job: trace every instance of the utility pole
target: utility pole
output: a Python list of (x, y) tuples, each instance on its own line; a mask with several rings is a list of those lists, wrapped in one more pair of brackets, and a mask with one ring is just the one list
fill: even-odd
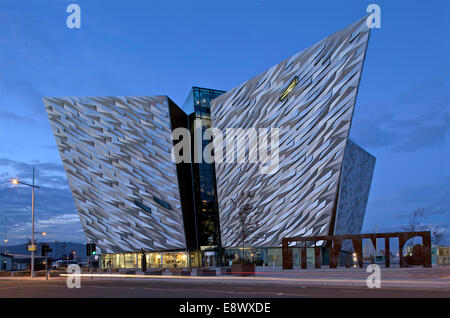
[(15, 179), (11, 180), (11, 183), (17, 185), (19, 184), (27, 186), (32, 187), (32, 234), (30, 250), (31, 250), (31, 277), (34, 278), (34, 258), (36, 249), (34, 237), (34, 218), (35, 220), (34, 213), (34, 202), (35, 188), (39, 188), (40, 187), (35, 185), (35, 168), (33, 167), (33, 176), (32, 184), (28, 184), (19, 180), (15, 178)]
[(34, 230), (34, 221), (35, 217), (34, 212), (34, 201), (35, 181), (35, 170), (33, 166), (33, 171), (32, 190), (32, 240), (31, 244), (33, 247), (31, 253), (31, 276), (33, 279), (35, 275), (34, 272), (34, 263), (35, 249)]

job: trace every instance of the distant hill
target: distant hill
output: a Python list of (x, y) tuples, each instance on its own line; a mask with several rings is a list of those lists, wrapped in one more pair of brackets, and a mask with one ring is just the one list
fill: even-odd
[[(75, 258), (83, 261), (86, 260), (86, 244), (67, 242), (58, 242), (38, 242), (38, 252), (35, 254), (40, 257), (41, 253), (41, 244), (45, 243), (49, 245), (52, 250), (52, 252), (47, 255), (53, 259), (61, 259), (65, 256), (69, 256), (71, 252), (75, 251)], [(11, 246), (7, 246), (8, 253), (13, 254), (29, 255), (30, 253), (28, 250), (28, 244), (23, 244)], [(3, 247), (0, 251), (3, 252)]]

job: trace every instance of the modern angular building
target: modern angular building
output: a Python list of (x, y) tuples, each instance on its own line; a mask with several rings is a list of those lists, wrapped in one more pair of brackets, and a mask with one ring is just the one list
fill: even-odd
[[(251, 207), (248, 217), (256, 226), (245, 238), (247, 256), (261, 262), (281, 264), (281, 241), (283, 237), (360, 233), (363, 221), (376, 159), (348, 138), (370, 31), (364, 18), (227, 92), (194, 86), (181, 109), (167, 96), (141, 97), (93, 97), (45, 98), (44, 101), (86, 237), (101, 249), (102, 267), (137, 268), (144, 251), (150, 267), (198, 266), (224, 264), (240, 256), (241, 234), (239, 211), (244, 203)], [(267, 149), (272, 162), (277, 158), (276, 165), (267, 170), (267, 163), (249, 160), (208, 163), (194, 158), (199, 149), (203, 152), (210, 142), (201, 138), (210, 127), (219, 130), (255, 131), (257, 141), (261, 131), (278, 130), (278, 138), (270, 137), (271, 146)], [(179, 140), (173, 140), (172, 133), (177, 127), (186, 129), (191, 161), (175, 163), (172, 150)], [(237, 139), (249, 142), (240, 150), (248, 160), (251, 150), (260, 155), (260, 149), (252, 146), (248, 135), (235, 135)], [(243, 200), (241, 194), (252, 194)], [(231, 148), (226, 147), (225, 157)]]

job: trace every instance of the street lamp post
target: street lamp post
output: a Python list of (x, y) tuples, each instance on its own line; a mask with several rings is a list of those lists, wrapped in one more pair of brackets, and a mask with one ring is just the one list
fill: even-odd
[(13, 179), (11, 182), (14, 184), (19, 184), (32, 187), (32, 230), (31, 247), (32, 245), (31, 252), (31, 276), (33, 279), (35, 275), (34, 272), (34, 262), (35, 250), (34, 229), (34, 198), (35, 194), (34, 193), (36, 188), (39, 189), (39, 188), (40, 187), (35, 185), (35, 170), (33, 166), (33, 171), (32, 184), (28, 184), (18, 180), (19, 179)]
[(5, 224), (4, 237), (4, 248), (5, 252), (3, 253), (7, 254), (7, 245), (8, 241), (6, 233), (6, 226)]

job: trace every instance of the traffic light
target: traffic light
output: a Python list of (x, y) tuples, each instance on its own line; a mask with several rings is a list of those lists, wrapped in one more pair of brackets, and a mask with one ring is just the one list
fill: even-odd
[(42, 244), (41, 247), (41, 255), (42, 257), (46, 257), (49, 252), (52, 252), (52, 250), (48, 244)]
[(44, 257), (46, 256), (46, 250), (48, 246), (47, 244), (42, 244), (41, 247), (41, 256)]
[(86, 250), (87, 256), (96, 255), (96, 244), (94, 243), (87, 243), (86, 246)]

